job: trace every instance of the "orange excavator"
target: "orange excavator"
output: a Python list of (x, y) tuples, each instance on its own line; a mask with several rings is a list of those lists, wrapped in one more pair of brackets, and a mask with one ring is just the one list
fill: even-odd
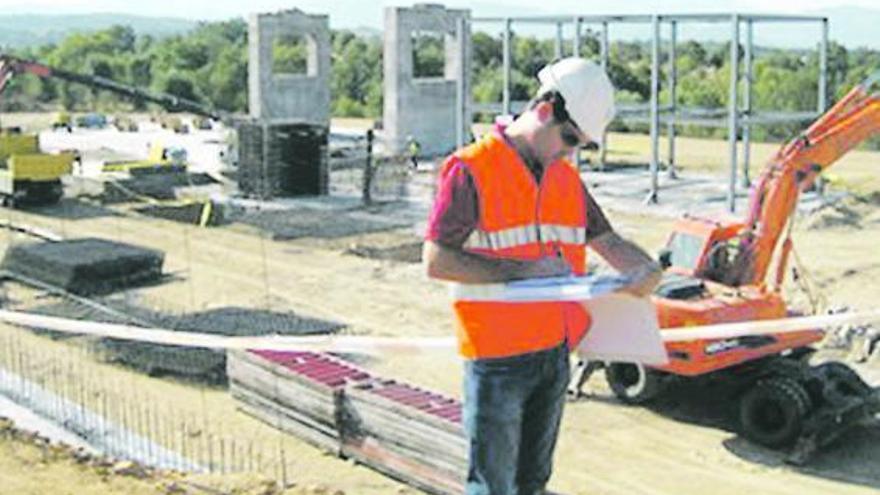
[[(678, 221), (660, 257), (666, 272), (653, 297), (661, 328), (666, 328), (784, 318), (798, 314), (789, 309), (780, 292), (792, 248), (791, 225), (799, 194), (811, 187), (819, 174), (855, 146), (880, 131), (880, 93), (872, 92), (880, 79), (879, 71), (847, 94), (800, 135), (779, 150), (752, 189), (747, 217), (742, 221), (687, 216)], [(802, 331), (725, 339), (701, 340), (666, 343), (669, 364), (656, 368), (627, 363), (605, 363), (606, 377), (613, 392), (625, 403), (644, 403), (658, 396), (666, 384), (681, 378), (724, 379), (737, 384), (741, 434), (753, 441), (771, 447), (794, 446), (788, 460), (803, 464), (815, 450), (838, 437), (843, 427), (880, 412), (880, 393), (865, 383), (854, 370), (841, 363), (831, 362), (811, 367), (806, 359), (824, 335), (824, 330), (808, 328)], [(776, 264), (772, 282), (767, 276), (774, 260)]]

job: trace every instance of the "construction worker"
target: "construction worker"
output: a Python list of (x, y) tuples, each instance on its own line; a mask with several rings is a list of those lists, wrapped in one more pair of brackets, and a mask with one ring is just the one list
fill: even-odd
[(439, 173), (436, 198), (428, 221), (423, 256), (429, 277), (453, 282), (460, 352), (464, 359), (463, 422), (470, 446), (466, 494), (542, 494), (548, 481), (569, 378), (569, 351), (577, 345), (589, 327), (590, 317), (581, 304), (566, 302), (507, 303), (465, 296), (492, 283), (585, 272), (587, 245), (632, 281), (622, 290), (642, 297), (650, 293), (660, 278), (660, 268), (640, 247), (618, 236), (581, 181), (576, 169), (566, 158), (580, 146), (599, 140), (614, 113), (613, 88), (606, 73), (597, 65), (578, 58), (566, 58), (539, 71), (540, 90), (521, 115), (506, 127), (500, 124), (476, 143), (458, 150), (445, 161)]
[(418, 158), (421, 151), (421, 147), (419, 142), (410, 134), (407, 138), (407, 151), (409, 155), (411, 165), (414, 171), (418, 169)]

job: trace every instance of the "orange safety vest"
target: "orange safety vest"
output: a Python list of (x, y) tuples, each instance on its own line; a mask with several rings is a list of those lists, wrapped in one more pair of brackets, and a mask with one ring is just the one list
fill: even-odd
[[(490, 133), (486, 138), (457, 152), (453, 159), (448, 160), (442, 174), (458, 160), (467, 166), (476, 187), (480, 211), (478, 225), (462, 247), (465, 251), (490, 257), (523, 260), (532, 260), (561, 253), (576, 274), (584, 274), (586, 265), (586, 206), (583, 187), (575, 167), (566, 160), (556, 161), (545, 169), (539, 184), (511, 145), (498, 133)], [(469, 291), (478, 290), (482, 284), (453, 284), (453, 294), (460, 354), (467, 359), (511, 356), (553, 348), (565, 341), (574, 347), (585, 334), (590, 322), (589, 315), (581, 304), (570, 302), (512, 302), (472, 300), (461, 295)]]

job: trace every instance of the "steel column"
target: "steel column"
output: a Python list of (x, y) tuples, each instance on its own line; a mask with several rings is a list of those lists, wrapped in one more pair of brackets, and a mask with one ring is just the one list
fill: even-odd
[(650, 190), (645, 200), (648, 203), (656, 203), (658, 199), (659, 143), (659, 129), (660, 125), (659, 104), (659, 97), (660, 33), (660, 23), (659, 16), (654, 15), (652, 21), (652, 47), (650, 101), (650, 119), (651, 158), (650, 165), (651, 181)]
[(456, 148), (460, 148), (464, 146), (465, 138), (466, 108), (465, 80), (467, 76), (466, 66), (467, 56), (467, 47), (470, 41), (466, 35), (464, 17), (460, 17), (456, 19), (456, 36), (458, 40), (458, 67), (456, 85), (456, 104), (455, 113), (456, 135)]
[(819, 74), (817, 111), (821, 114), (827, 110), (827, 99), (828, 95), (827, 84), (827, 71), (828, 43), (829, 29), (828, 18), (822, 20), (822, 34), (819, 51)]
[(738, 52), (739, 38), (739, 16), (734, 14), (731, 19), (730, 62), (730, 80), (728, 110), (729, 116), (729, 138), (728, 136), (730, 155), (730, 178), (728, 192), (728, 210), (735, 213), (736, 203), (737, 152), (738, 110), (737, 92), (739, 71), (738, 70), (739, 56)]
[[(609, 53), (609, 40), (608, 33), (609, 31), (608, 22), (602, 22), (602, 28), (600, 42), (600, 64), (603, 70), (608, 71)], [(599, 169), (603, 171), (606, 163), (607, 149), (607, 129), (603, 134), (601, 138), (599, 154)]]
[(750, 120), (752, 112), (753, 56), (753, 21), (750, 19), (746, 21), (746, 40), (744, 56), (745, 84), (743, 99), (743, 114), (746, 118), (742, 125), (743, 155), (742, 173), (743, 173), (742, 183), (743, 187), (747, 188), (751, 186), (750, 175), (750, 157), (751, 145), (750, 138), (751, 124)]
[(675, 160), (675, 140), (676, 134), (675, 121), (677, 106), (677, 68), (676, 63), (677, 25), (677, 21), (672, 21), (670, 25), (671, 29), (670, 34), (669, 61), (668, 86), (670, 98), (670, 112), (667, 129), (668, 141), (668, 177), (672, 179), (676, 179)]
[(503, 112), (506, 115), (511, 115), (511, 109), (510, 87), (511, 71), (511, 47), (510, 43), (511, 29), (511, 18), (505, 18), (504, 25), (504, 30), (502, 39), (503, 59), (503, 98), (502, 102)]
[(555, 45), (554, 50), (556, 59), (560, 59), (564, 56), (563, 43), (563, 26), (562, 22), (556, 22), (556, 32)]
[[(827, 108), (827, 99), (828, 95), (827, 86), (827, 63), (828, 41), (828, 20), (826, 18), (822, 20), (822, 35), (819, 50), (819, 75), (818, 88), (817, 111), (820, 115), (824, 113)], [(826, 182), (820, 174), (816, 181), (816, 189), (820, 195), (824, 195)]]

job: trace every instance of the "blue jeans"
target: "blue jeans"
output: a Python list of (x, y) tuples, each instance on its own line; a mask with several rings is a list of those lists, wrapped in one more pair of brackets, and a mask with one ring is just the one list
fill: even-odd
[(465, 361), (463, 421), (469, 444), (469, 466), (465, 493), (469, 495), (542, 495), (552, 472), (552, 459), (565, 401), (565, 394), (570, 375), (567, 345), (561, 345), (553, 349), (510, 357)]

